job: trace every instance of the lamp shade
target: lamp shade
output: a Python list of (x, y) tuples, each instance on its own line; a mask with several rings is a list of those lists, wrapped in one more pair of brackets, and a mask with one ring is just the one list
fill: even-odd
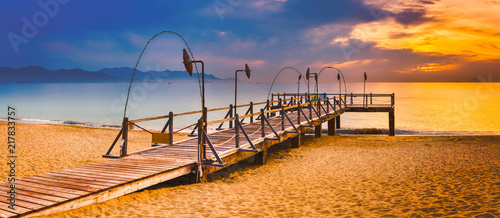
[(301, 73), (298, 78), (298, 80), (301, 80), (302, 76)]
[(193, 70), (193, 64), (188, 53), (187, 53), (186, 49), (183, 49), (183, 62), (186, 69), (190, 76), (192, 76)]
[(315, 80), (317, 83), (318, 80), (318, 76), (316, 72), (315, 74)]
[(310, 68), (308, 68), (306, 72), (306, 78), (309, 79), (310, 73)]
[(246, 63), (245, 66), (245, 70), (247, 78), (250, 79), (251, 71), (248, 65)]
[(338, 73), (337, 78), (339, 81), (340, 79), (340, 73)]

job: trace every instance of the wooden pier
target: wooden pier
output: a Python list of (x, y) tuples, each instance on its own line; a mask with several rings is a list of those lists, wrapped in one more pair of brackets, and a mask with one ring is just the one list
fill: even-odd
[[(355, 100), (361, 97), (368, 99), (366, 95), (349, 95), (329, 94), (310, 96), (283, 93), (274, 95), (278, 100), (236, 106), (240, 108), (249, 107), (245, 115), (235, 114), (232, 107), (175, 114), (135, 120), (124, 119), (122, 128), (105, 157), (117, 159), (49, 173), (31, 176), (16, 180), (15, 185), (15, 210), (9, 209), (10, 183), (6, 182), (0, 183), (0, 214), (9, 217), (43, 215), (75, 209), (84, 206), (101, 202), (121, 196), (185, 175), (190, 175), (191, 182), (204, 182), (209, 174), (253, 156), (256, 163), (265, 164), (267, 149), (276, 144), (289, 140), (292, 148), (300, 147), (302, 134), (313, 127), (316, 137), (322, 137), (322, 123), (328, 123), (328, 135), (335, 135), (340, 123), (340, 115), (346, 112), (385, 112), (392, 113), (392, 126), (391, 135), (394, 135), (394, 95), (370, 95), (370, 100), (390, 97), (390, 100), (373, 104), (357, 104)], [(195, 126), (192, 138), (181, 141), (174, 141), (173, 118), (179, 116), (205, 113), (223, 110), (228, 110), (225, 119), (209, 121), (204, 124), (200, 121), (190, 126)], [(127, 154), (128, 131), (131, 125), (152, 133), (152, 143), (158, 146)], [(150, 132), (136, 123), (159, 119), (169, 119), (161, 132)], [(120, 143), (118, 155), (112, 155), (113, 148)], [(206, 132), (207, 126), (217, 126), (217, 130)], [(222, 129), (224, 122), (229, 128)], [(263, 108), (254, 112), (254, 107)]]

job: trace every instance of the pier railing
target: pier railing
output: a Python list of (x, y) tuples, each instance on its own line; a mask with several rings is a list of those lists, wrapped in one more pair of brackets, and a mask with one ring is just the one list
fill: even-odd
[[(342, 96), (340, 99), (342, 105), (349, 106), (358, 106), (362, 105), (363, 107), (367, 107), (371, 105), (384, 106), (388, 106), (393, 107), (395, 104), (395, 93), (389, 94), (372, 94), (374, 93), (359, 94), (349, 93), (345, 95), (341, 95), (333, 93), (320, 93), (316, 94), (312, 92), (309, 97), (314, 102), (316, 98), (320, 99), (324, 99), (328, 97), (337, 96)], [(285, 98), (289, 96), (293, 96), (295, 98), (305, 98), (308, 96), (307, 93), (272, 93), (272, 99), (277, 98)]]
[[(151, 140), (152, 146), (168, 146), (174, 144), (174, 135), (178, 132), (195, 127), (189, 136), (198, 137), (200, 160), (203, 164), (213, 166), (224, 166), (219, 155), (215, 149), (215, 146), (228, 143), (234, 139), (235, 148), (241, 151), (258, 152), (250, 139), (251, 135), (256, 134), (260, 132), (262, 137), (271, 140), (280, 140), (278, 131), (285, 131), (285, 123), (289, 123), (295, 132), (304, 120), (312, 126), (313, 113), (320, 118), (328, 114), (334, 113), (345, 108), (345, 95), (340, 95), (334, 96), (332, 93), (333, 98), (327, 97), (323, 99), (313, 96), (303, 96), (286, 98), (286, 96), (281, 96), (272, 94), (279, 99), (269, 101), (239, 105), (235, 107), (231, 105), (228, 107), (202, 110), (175, 114), (172, 112), (166, 115), (130, 120), (126, 117), (124, 118), (121, 129), (108, 151), (103, 157), (108, 158), (120, 158), (129, 155), (127, 151), (128, 143), (128, 131), (134, 126), (153, 135)], [(201, 117), (202, 113), (228, 110), (224, 119), (209, 121), (203, 126), (201, 118), (195, 123), (173, 131), (174, 118), (182, 116), (197, 114)], [(234, 135), (228, 140), (217, 145), (213, 144), (205, 127), (210, 125), (219, 125), (215, 130), (224, 131), (234, 131)], [(162, 119), (167, 119), (167, 120), (161, 132), (153, 132), (139, 125), (137, 123)], [(255, 120), (260, 120), (261, 125), (258, 131), (248, 134), (244, 128)], [(271, 125), (268, 118), (275, 115), (278, 112), (281, 116), (281, 125), (279, 129)], [(241, 148), (239, 138), (242, 133), (244, 135), (249, 145), (249, 149)], [(213, 161), (206, 158), (206, 147), (207, 145), (218, 163), (213, 163)], [(241, 108), (248, 107), (245, 114), (241, 116), (234, 114), (234, 108)], [(288, 117), (287, 113), (292, 111), (297, 111), (298, 115), (296, 123)], [(119, 143), (120, 150), (119, 155), (111, 155), (112, 150)], [(268, 136), (264, 135), (267, 128), (272, 129), (273, 135)], [(151, 148), (131, 153), (132, 154), (141, 153), (154, 148)], [(223, 124), (228, 122), (228, 129), (222, 129)], [(249, 124), (243, 123), (246, 118), (250, 120)], [(304, 108), (310, 109), (308, 113), (304, 112)], [(260, 110), (255, 110), (257, 106), (261, 106)]]

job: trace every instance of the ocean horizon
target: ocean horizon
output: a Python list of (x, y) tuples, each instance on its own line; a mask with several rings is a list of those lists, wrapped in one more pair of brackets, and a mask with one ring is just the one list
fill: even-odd
[[(383, 94), (395, 93), (396, 134), (454, 135), (469, 134), (500, 134), (500, 118), (497, 114), (495, 108), (499, 108), (500, 103), (494, 100), (500, 99), (500, 83), (478, 83), (398, 82), (379, 83), (366, 83), (366, 93)], [(10, 105), (16, 107), (17, 115), (20, 122), (51, 124), (62, 124), (112, 128), (121, 126), (124, 104), (129, 83), (26, 83), (22, 84), (1, 84), (0, 89), (0, 106), (5, 108)], [(166, 115), (170, 112), (178, 113), (201, 110), (200, 90), (197, 80), (185, 81), (135, 82), (132, 86), (127, 116), (132, 119)], [(297, 93), (297, 83), (275, 83), (270, 91), (271, 83), (255, 83), (240, 81), (238, 85), (238, 105), (266, 101), (269, 93)], [(340, 133), (359, 133), (361, 129), (375, 129), (377, 133), (388, 128), (388, 118), (386, 113), (347, 113), (342, 115)], [(234, 82), (206, 82), (206, 104), (208, 109), (227, 107), (234, 102)], [(179, 129), (198, 121), (198, 114), (176, 118), (174, 124), (174, 129)], [(338, 83), (319, 83), (319, 93), (339, 93)], [(160, 130), (165, 123), (166, 119), (141, 123), (146, 129)], [(363, 83), (347, 83), (347, 93), (363, 93)], [(222, 119), (227, 112), (227, 110), (208, 113), (208, 121)], [(307, 92), (307, 87), (303, 82), (300, 86), (300, 93)], [(238, 114), (243, 115), (248, 108), (238, 108)], [(6, 114), (1, 113), (0, 120), (6, 120)], [(342, 95), (345, 92), (342, 84)], [(309, 87), (312, 93), (314, 87)]]

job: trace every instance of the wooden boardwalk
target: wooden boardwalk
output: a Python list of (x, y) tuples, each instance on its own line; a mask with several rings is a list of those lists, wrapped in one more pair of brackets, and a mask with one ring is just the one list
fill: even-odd
[[(8, 200), (11, 188), (8, 182), (0, 182), (0, 214), (9, 217), (43, 215), (69, 210), (119, 197), (184, 175), (200, 175), (198, 159), (199, 155), (198, 137), (140, 151), (122, 158), (49, 173), (31, 176), (16, 180), (15, 185), (15, 211), (7, 207), (11, 204)], [(208, 134), (209, 141), (216, 152), (206, 151), (206, 158), (217, 164), (217, 157), (225, 164), (221, 166), (206, 164), (202, 167), (203, 179), (208, 174), (255, 155), (255, 161), (264, 164), (267, 148), (291, 138), (292, 147), (299, 147), (301, 135), (310, 128), (314, 128), (317, 138), (321, 136), (322, 123), (328, 122), (329, 135), (335, 135), (336, 118), (348, 109), (347, 105), (324, 100), (321, 105), (308, 103), (276, 108), (269, 107), (259, 113), (269, 118), (257, 120), (252, 123), (236, 125), (239, 120), (234, 118), (221, 121), (235, 121), (235, 128), (218, 131)], [(245, 117), (258, 116), (259, 112)]]

